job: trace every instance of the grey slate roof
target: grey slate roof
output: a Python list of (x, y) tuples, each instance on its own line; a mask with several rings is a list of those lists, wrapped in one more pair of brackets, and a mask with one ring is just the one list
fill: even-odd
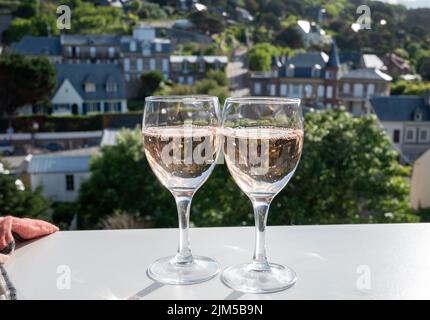
[(62, 45), (93, 45), (106, 46), (110, 45), (112, 46), (116, 46), (120, 45), (120, 39), (118, 36), (106, 35), (62, 35), (60, 39)]
[(342, 73), (342, 78), (353, 79), (364, 79), (375, 80), (388, 81), (392, 81), (392, 77), (387, 74), (386, 74), (378, 69), (362, 68), (358, 69), (351, 70), (343, 74)]
[[(55, 65), (57, 73), (57, 86), (54, 92), (56, 93), (59, 87), (61, 86), (65, 79), (68, 79), (80, 95), (85, 100), (121, 100), (126, 99), (125, 86), (124, 81), (119, 66), (115, 64), (58, 64)], [(85, 92), (84, 85), (87, 80), (96, 84), (96, 92)], [(110, 82), (114, 81), (117, 85), (117, 92), (107, 92), (105, 86), (108, 81)]]
[(18, 53), (25, 55), (33, 55), (37, 56), (40, 55), (57, 56), (61, 55), (61, 45), (59, 37), (42, 37), (24, 36), (19, 42), (12, 44), (12, 50)]
[(329, 59), (326, 66), (327, 67), (339, 68), (340, 66), (340, 60), (337, 51), (337, 47), (335, 41), (333, 40), (330, 48), (329, 55)]
[(413, 121), (414, 113), (417, 110), (422, 112), (422, 121), (430, 121), (430, 107), (425, 105), (423, 97), (417, 96), (390, 96), (386, 97), (378, 96), (370, 98), (370, 102), (372, 106), (374, 111), (380, 120), (381, 121), (397, 121), (401, 122), (406, 121)]
[(84, 172), (88, 172), (91, 157), (90, 155), (84, 156), (55, 156), (37, 155), (32, 157), (28, 169), (29, 174), (52, 173), (63, 173)]

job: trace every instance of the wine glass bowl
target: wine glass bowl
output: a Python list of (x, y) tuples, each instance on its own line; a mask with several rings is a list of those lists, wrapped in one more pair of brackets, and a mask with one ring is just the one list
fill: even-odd
[(177, 255), (159, 259), (149, 266), (148, 275), (154, 280), (168, 284), (189, 284), (201, 282), (210, 279), (218, 273), (219, 269), (218, 263), (208, 257), (193, 256), (190, 249), (188, 236), (191, 201), (194, 194), (209, 177), (214, 168), (220, 147), (216, 129), (220, 126), (218, 98), (209, 96), (168, 96), (164, 97), (146, 97), (142, 131), (145, 154), (151, 168), (158, 179), (174, 196), (178, 209), (179, 231), (179, 243)]
[(303, 146), (303, 117), (299, 99), (291, 99), (275, 97), (249, 97), (247, 98), (228, 98), (225, 103), (223, 114), (222, 126), (220, 133), (223, 146), (224, 158), (231, 175), (240, 188), (249, 198), (253, 204), (256, 227), (256, 244), (252, 262), (229, 267), (222, 274), (222, 281), (228, 286), (237, 291), (256, 293), (274, 292), (283, 290), (293, 285), (297, 278), (295, 272), (290, 268), (277, 264), (268, 262), (266, 257), (265, 232), (268, 212), (271, 201), (285, 186), (294, 174), (300, 159)]

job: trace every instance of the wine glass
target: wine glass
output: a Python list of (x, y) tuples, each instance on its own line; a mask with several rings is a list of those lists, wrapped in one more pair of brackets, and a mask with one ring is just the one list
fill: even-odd
[(297, 278), (295, 272), (288, 267), (268, 262), (266, 256), (265, 233), (267, 217), (271, 201), (285, 186), (293, 175), (299, 162), (303, 146), (304, 131), (303, 126), (303, 117), (299, 99), (292, 99), (276, 97), (247, 97), (243, 98), (228, 98), (225, 103), (223, 114), (222, 126), (220, 130), (225, 161), (234, 180), (251, 201), (254, 209), (256, 232), (255, 250), (252, 262), (232, 266), (224, 270), (221, 278), (226, 285), (237, 291), (252, 293), (264, 293), (281, 291), (293, 285)]
[(197, 96), (155, 96), (146, 98), (142, 129), (145, 154), (152, 170), (160, 181), (173, 195), (177, 205), (179, 224), (179, 243), (177, 255), (162, 258), (149, 265), (148, 274), (154, 280), (168, 284), (189, 284), (201, 282), (210, 279), (219, 272), (219, 264), (210, 258), (199, 256), (193, 256), (190, 249), (188, 233), (191, 201), (194, 194), (208, 178), (214, 168), (220, 147), (217, 131), (220, 123), (219, 103), (216, 97), (195, 95)]

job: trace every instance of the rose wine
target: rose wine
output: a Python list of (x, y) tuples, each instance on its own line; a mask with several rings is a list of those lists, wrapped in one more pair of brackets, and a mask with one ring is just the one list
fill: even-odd
[(145, 128), (143, 133), (145, 154), (152, 169), (157, 177), (164, 186), (173, 192), (193, 192), (203, 184), (209, 176), (213, 169), (217, 158), (219, 142), (216, 133), (216, 128), (194, 126), (190, 125), (186, 126), (159, 127), (153, 127)]
[(303, 130), (299, 129), (280, 128), (272, 127), (248, 127), (246, 128), (226, 128), (222, 129), (223, 148), (225, 160), (229, 170), (235, 181), (246, 194), (251, 197), (267, 196), (272, 197), (278, 193), (288, 182), (292, 176), (298, 164), (301, 154), (303, 146)]

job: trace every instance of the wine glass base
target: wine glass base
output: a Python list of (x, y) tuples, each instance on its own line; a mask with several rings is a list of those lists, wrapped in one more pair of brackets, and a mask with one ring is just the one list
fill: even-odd
[(296, 273), (288, 267), (273, 263), (270, 263), (270, 270), (266, 271), (257, 271), (253, 268), (253, 264), (240, 264), (229, 267), (223, 271), (221, 279), (225, 285), (236, 291), (247, 293), (270, 293), (284, 290), (292, 286), (296, 283), (297, 279)]
[(175, 256), (171, 256), (158, 259), (148, 267), (147, 273), (150, 278), (158, 282), (166, 284), (181, 285), (193, 284), (206, 281), (216, 276), (220, 269), (217, 262), (207, 257), (197, 256), (193, 256), (193, 263), (185, 264), (173, 263)]

